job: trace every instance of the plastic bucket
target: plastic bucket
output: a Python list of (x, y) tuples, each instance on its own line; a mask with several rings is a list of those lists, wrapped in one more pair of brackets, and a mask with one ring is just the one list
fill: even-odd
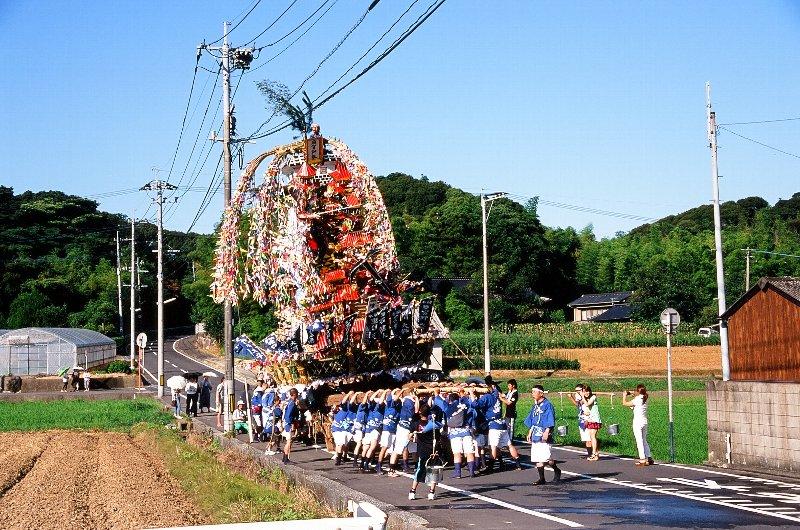
[(608, 432), (610, 435), (615, 436), (619, 434), (619, 424), (614, 423), (608, 425)]
[(560, 425), (556, 427), (556, 432), (558, 436), (562, 437), (566, 437), (568, 433), (568, 426), (566, 425)]
[(426, 472), (425, 483), (431, 486), (441, 482), (443, 478), (444, 465), (429, 465)]

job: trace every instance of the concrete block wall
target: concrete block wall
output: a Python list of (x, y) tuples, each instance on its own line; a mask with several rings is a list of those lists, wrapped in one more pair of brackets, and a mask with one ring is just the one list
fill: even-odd
[[(800, 472), (800, 383), (778, 383), (735, 381), (708, 381), (707, 386), (708, 460), (713, 465), (754, 468), (782, 472)], [(728, 437), (730, 435), (730, 455), (728, 456)]]

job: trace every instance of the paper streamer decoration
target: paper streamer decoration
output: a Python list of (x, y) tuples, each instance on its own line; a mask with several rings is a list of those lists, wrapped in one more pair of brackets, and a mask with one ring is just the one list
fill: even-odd
[[(433, 330), (429, 326), (432, 304), (416, 320), (419, 329), (426, 329), (419, 335), (413, 319), (415, 303), (405, 304), (401, 295), (417, 288), (418, 284), (401, 279), (390, 221), (375, 179), (366, 166), (342, 141), (325, 138), (323, 159), (314, 165), (306, 161), (303, 140), (276, 147), (252, 160), (243, 172), (230, 204), (225, 210), (215, 255), (214, 278), (210, 292), (215, 301), (236, 304), (248, 296), (263, 305), (271, 302), (279, 322), (278, 329), (262, 343), (265, 353), (258, 361), (266, 364), (338, 357), (358, 348), (388, 347), (389, 341), (430, 340), (446, 332), (445, 328)], [(255, 185), (254, 176), (260, 165), (270, 158), (261, 185)]]

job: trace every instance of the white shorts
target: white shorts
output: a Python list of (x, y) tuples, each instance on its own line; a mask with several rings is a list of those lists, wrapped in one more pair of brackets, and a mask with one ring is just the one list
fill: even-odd
[(450, 443), (451, 449), (453, 453), (466, 454), (474, 452), (474, 443), (471, 435), (466, 436), (450, 438)]
[(396, 437), (396, 433), (391, 433), (386, 430), (382, 430), (380, 438), (380, 445), (385, 448), (389, 449), (393, 447), (395, 442)]
[(587, 442), (591, 441), (591, 438), (589, 433), (587, 429), (579, 427), (580, 437), (581, 441), (583, 442)]
[(357, 443), (362, 442), (364, 433), (364, 425), (355, 421), (353, 429), (353, 440)]
[(380, 430), (376, 429), (364, 434), (362, 442), (364, 444), (369, 445), (373, 442), (377, 442), (380, 438), (381, 434)]
[(295, 432), (291, 430), (287, 431), (285, 429), (282, 433), (282, 437), (288, 440), (289, 440), (295, 437)]
[(337, 431), (332, 433), (335, 445), (338, 447), (341, 446), (346, 446), (353, 438), (352, 434), (348, 431)]
[(410, 431), (403, 427), (398, 426), (391, 452), (395, 454), (400, 454), (409, 446), (410, 438)]
[(531, 444), (531, 462), (536, 463), (548, 462), (551, 458), (551, 447), (549, 443), (543, 442), (536, 442)]
[(504, 429), (490, 429), (488, 437), (490, 447), (506, 447), (510, 445), (510, 439), (509, 441), (508, 431)]
[(251, 414), (251, 416), (255, 425), (260, 428), (263, 425), (261, 413), (257, 414)]

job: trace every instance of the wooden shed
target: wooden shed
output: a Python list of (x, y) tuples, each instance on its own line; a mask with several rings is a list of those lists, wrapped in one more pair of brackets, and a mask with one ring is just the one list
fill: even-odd
[(800, 278), (788, 277), (771, 277), (762, 279), (739, 299), (722, 315), (722, 319), (727, 321), (731, 380), (750, 381), (800, 382)]

